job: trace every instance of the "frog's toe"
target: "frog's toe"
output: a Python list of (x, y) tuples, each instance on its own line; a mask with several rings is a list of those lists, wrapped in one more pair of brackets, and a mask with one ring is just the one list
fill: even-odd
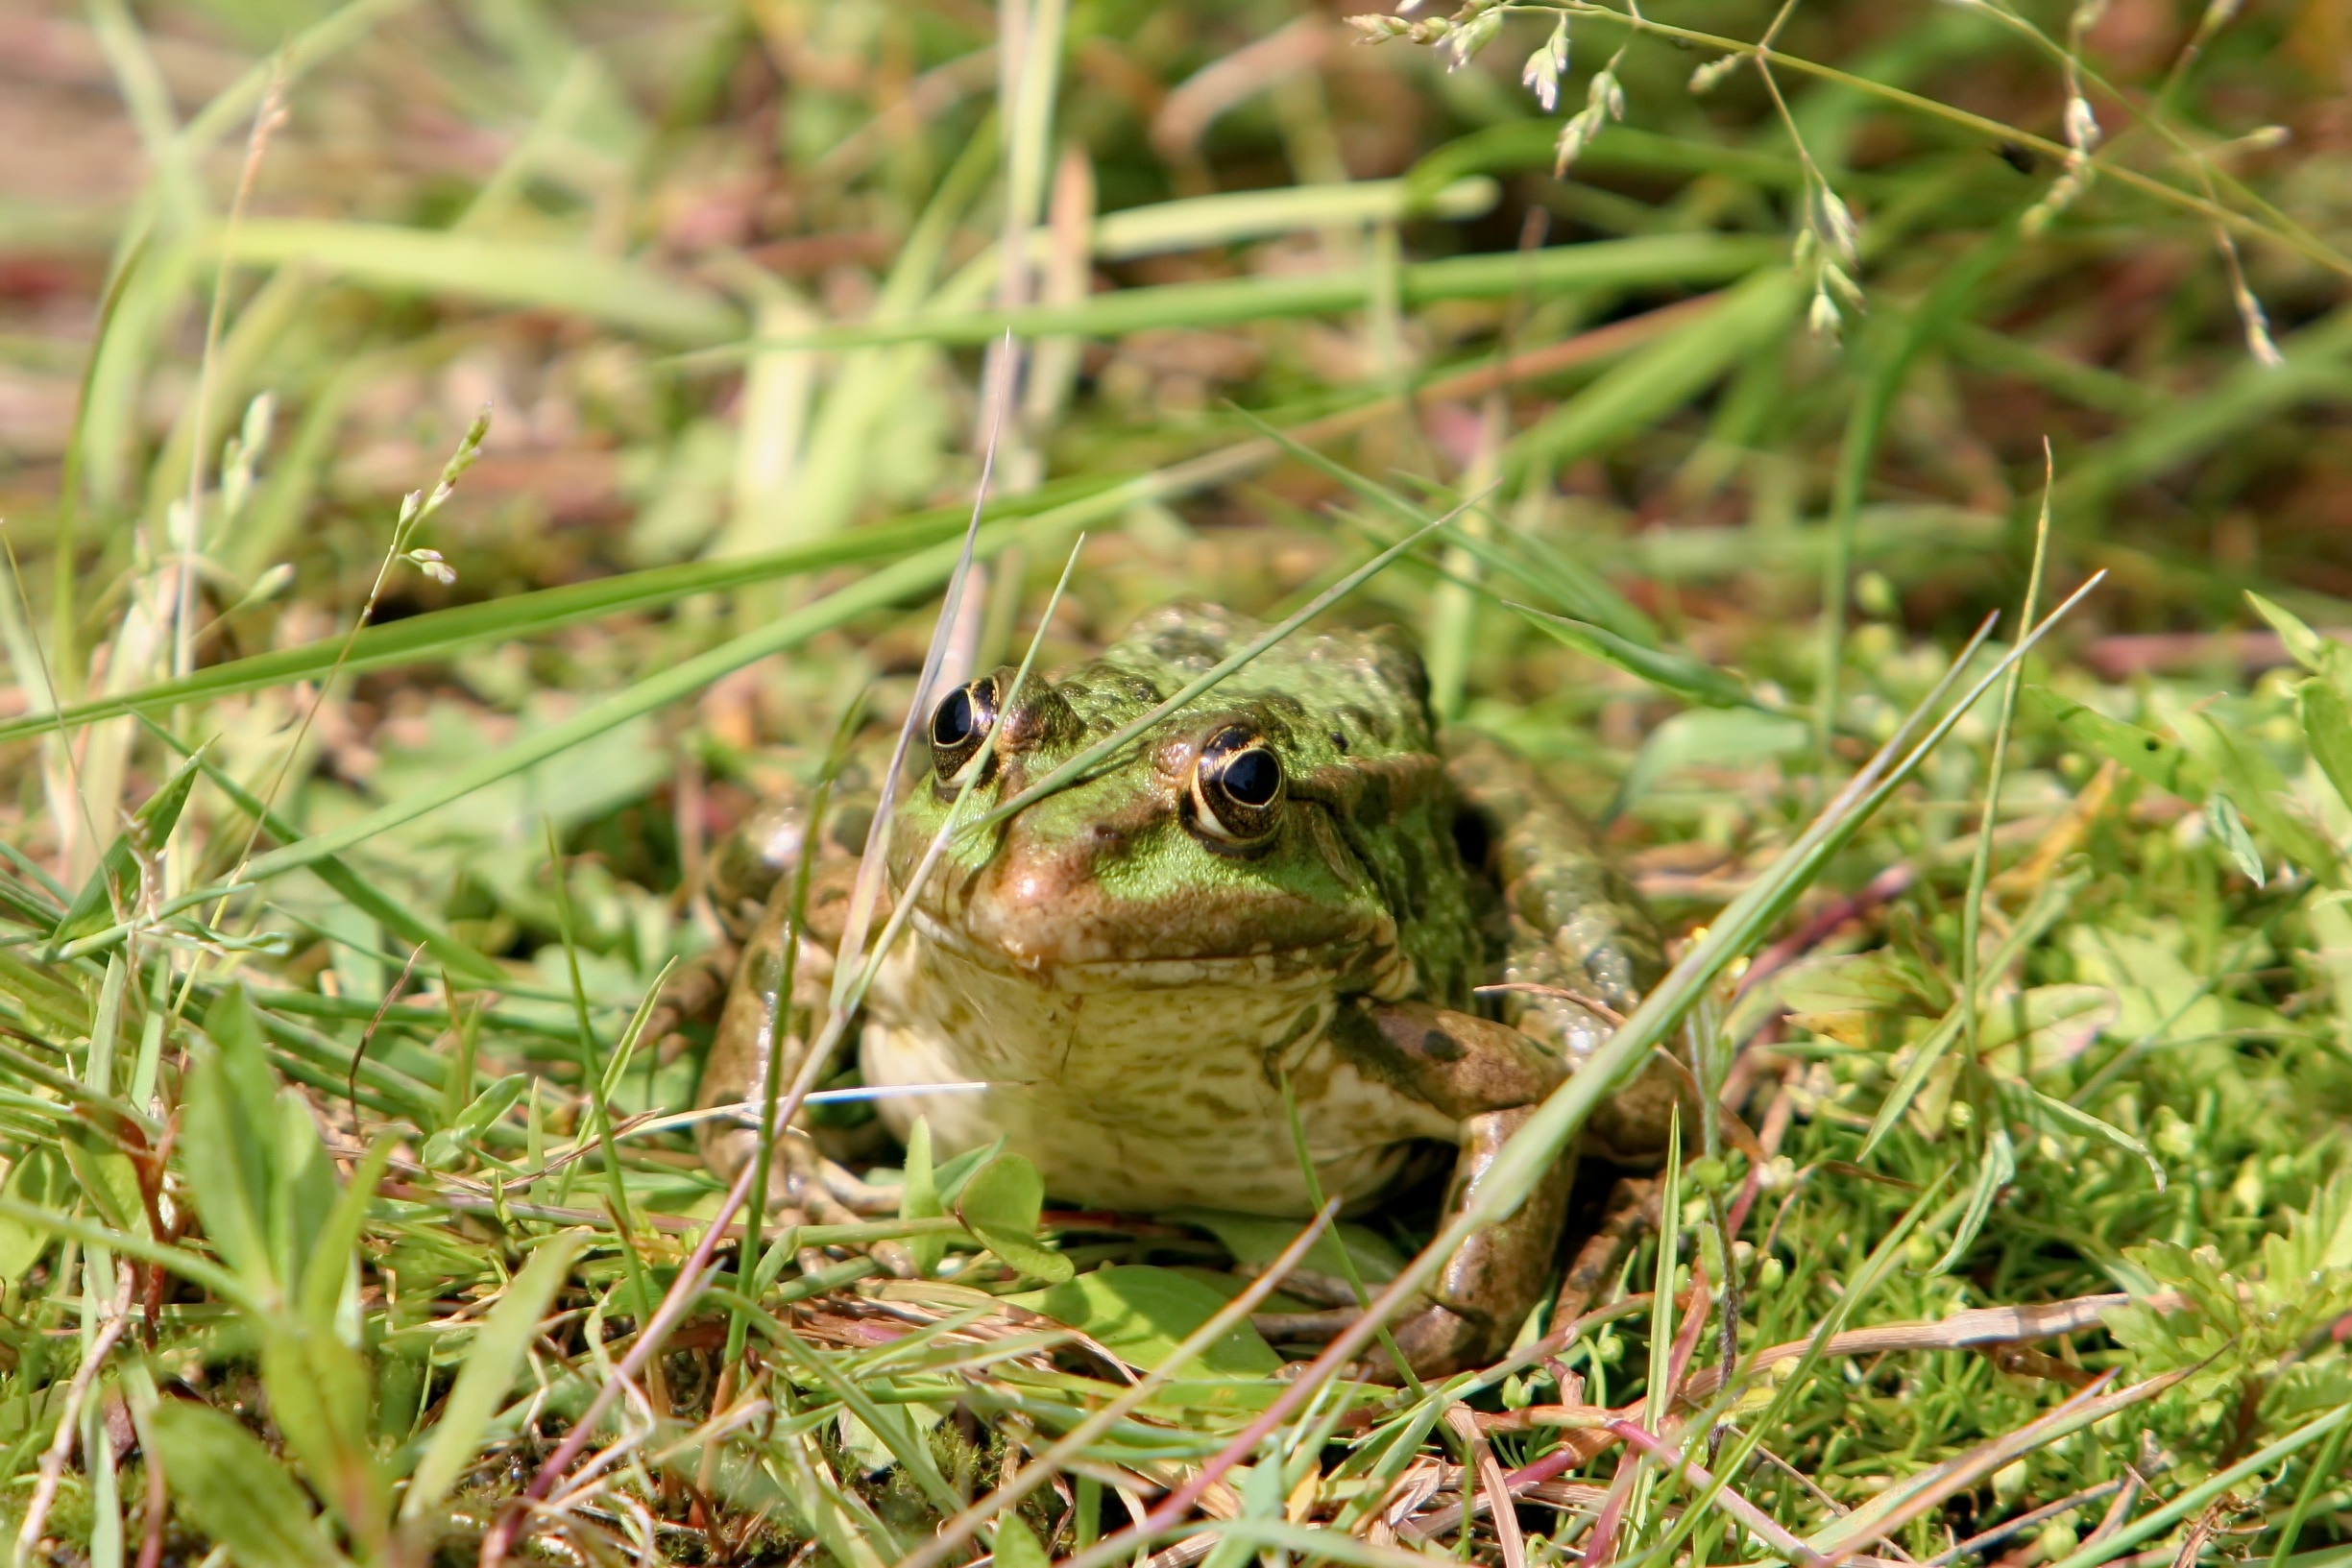
[[(1392, 1329), (1395, 1343), (1419, 1378), (1441, 1378), (1484, 1363), (1493, 1326), (1481, 1315), (1467, 1314), (1435, 1302), (1425, 1304)], [(1398, 1382), (1394, 1364), (1372, 1366), (1374, 1381)]]

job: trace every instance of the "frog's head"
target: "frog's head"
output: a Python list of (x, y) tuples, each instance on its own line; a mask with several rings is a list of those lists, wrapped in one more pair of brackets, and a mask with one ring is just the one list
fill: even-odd
[[(918, 933), (982, 959), (1076, 985), (1181, 983), (1246, 974), (1328, 972), (1352, 988), (1401, 991), (1413, 982), (1398, 945), (1398, 923), (1430, 889), (1452, 890), (1462, 881), (1418, 657), (1387, 636), (1344, 633), (1282, 642), (1195, 702), (1165, 717), (1082, 777), (989, 828), (958, 835), (917, 898)], [(1152, 614), (1095, 662), (1014, 694), (1008, 669), (947, 693), (928, 717), (930, 777), (909, 783), (892, 841), (893, 880), (903, 888), (968, 777), (980, 770), (966, 820), (977, 819), (1089, 746), (1132, 722), (1257, 635), (1258, 626), (1221, 610), (1180, 606)]]

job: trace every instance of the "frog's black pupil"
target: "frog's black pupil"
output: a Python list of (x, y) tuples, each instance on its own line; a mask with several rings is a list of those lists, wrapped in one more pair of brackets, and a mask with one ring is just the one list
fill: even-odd
[(971, 736), (975, 728), (972, 699), (968, 690), (959, 688), (943, 700), (935, 712), (933, 726), (933, 739), (937, 746), (953, 748), (961, 744)]
[(1272, 804), (1279, 788), (1280, 773), (1278, 764), (1269, 753), (1261, 749), (1249, 749), (1235, 755), (1223, 771), (1219, 781), (1224, 791), (1232, 800), (1246, 807), (1261, 808)]

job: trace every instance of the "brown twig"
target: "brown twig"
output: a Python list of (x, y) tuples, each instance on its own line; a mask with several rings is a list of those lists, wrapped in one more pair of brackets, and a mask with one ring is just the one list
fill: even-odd
[[(1455, 1404), (1445, 1411), (1444, 1422), (1463, 1442), (1477, 1479), (1478, 1488), (1488, 1503), (1504, 1568), (1524, 1568), (1526, 1558), (1525, 1542), (1517, 1521), (1509, 1482), (1483, 1432), (1476, 1414), (1467, 1405)], [(1464, 1485), (1467, 1494), (1468, 1484), (1467, 1475)]]
[(376, 1033), (390, 1010), (404, 990), (426, 945), (421, 941), (412, 951), (396, 981), (386, 992), (353, 1051), (347, 1075), (347, 1100), (354, 1128), (359, 1124), (360, 1113), (356, 1096), (356, 1081), (361, 1064)]
[(76, 1446), (83, 1408), (90, 1388), (125, 1329), (133, 1290), (133, 1271), (123, 1267), (116, 1298), (66, 1389), (52, 1440), (43, 1456), (35, 1491), (28, 1504), (17, 1540), (17, 1560), (25, 1560), (37, 1549), (65, 1467)]

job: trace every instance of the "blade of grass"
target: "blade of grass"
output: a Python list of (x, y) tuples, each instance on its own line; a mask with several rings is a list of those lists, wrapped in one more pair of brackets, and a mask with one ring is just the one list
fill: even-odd
[[(1053, 336), (1113, 337), (1156, 327), (1200, 327), (1289, 316), (1340, 313), (1361, 306), (1375, 279), (1369, 269), (1289, 277), (1272, 277), (1132, 288), (1096, 297), (1084, 303), (917, 317), (903, 323), (830, 328), (785, 342), (740, 343), (680, 355), (674, 363), (698, 366), (723, 363), (756, 350), (778, 347), (835, 350), (910, 341), (968, 347), (985, 345), (1008, 330), (1023, 339)], [(1526, 290), (1538, 295), (1573, 290), (1653, 289), (1663, 285), (1713, 282), (1746, 276), (1779, 258), (1779, 243), (1736, 235), (1659, 235), (1549, 248), (1523, 258), (1515, 253), (1467, 256), (1403, 266), (1398, 277), (1399, 302), (1412, 306), (1444, 300), (1504, 298)]]
[(2096, 1568), (2145, 1541), (2159, 1535), (2182, 1520), (2193, 1517), (2217, 1499), (2288, 1459), (2315, 1441), (2352, 1424), (2352, 1402), (2333, 1409), (2181, 1493), (2165, 1505), (2118, 1531), (2059, 1558), (2050, 1568)]
[[(323, 882), (404, 942), (422, 946), (449, 970), (478, 983), (496, 985), (508, 978), (499, 967), (374, 886), (339, 857), (330, 856), (313, 864), (311, 870)], [(142, 712), (139, 716), (150, 733), (176, 751), (194, 757), (204, 777), (230, 798), (236, 808), (282, 844), (299, 842), (303, 835), (199, 751), (193, 754), (166, 729)]]
[(502, 306), (568, 313), (666, 344), (691, 348), (738, 338), (743, 332), (743, 318), (722, 300), (641, 264), (571, 247), (400, 226), (318, 219), (252, 218), (210, 242), (238, 264), (273, 266), (300, 265), (344, 281), (390, 292), (452, 296)]
[(576, 1025), (584, 1109), (600, 1149), (609, 1205), (620, 1244), (639, 1321), (643, 1324), (656, 1309), (652, 1285), (632, 1224), (628, 1195), (613, 1134), (610, 1109), (603, 1091), (604, 1075), (596, 1059), (596, 1047), (578, 959), (566, 864), (551, 818), (544, 818), (549, 871), (561, 942), (567, 964)]
[[(530, 637), (610, 615), (655, 610), (688, 597), (889, 559), (961, 534), (965, 519), (963, 508), (937, 508), (811, 544), (747, 556), (657, 567), (423, 614), (359, 630), (340, 666), (352, 673), (401, 663), (449, 658), (470, 647)], [(0, 743), (59, 727), (73, 728), (103, 718), (318, 678), (335, 668), (345, 639), (336, 637), (214, 665), (184, 680), (158, 682), (113, 696), (74, 705), (56, 715), (30, 716), (0, 723)], [(991, 522), (1036, 515), (1113, 491), (1119, 482), (1089, 478), (1057, 482), (1031, 495), (990, 507)]]
[(1706, 318), (1646, 346), (1513, 439), (1505, 454), (1504, 473), (1515, 480), (1543, 469), (1556, 470), (1602, 450), (1628, 432), (1651, 424), (1686, 402), (1744, 357), (1758, 352), (1785, 330), (1797, 312), (1801, 292), (1783, 266), (1758, 269), (1726, 294), (1722, 304)]
[(900, 1568), (933, 1568), (973, 1537), (987, 1522), (1047, 1484), (1062, 1466), (1151, 1399), (1187, 1365), (1248, 1318), (1313, 1249), (1338, 1215), (1338, 1203), (1327, 1203), (1287, 1246), (1235, 1296), (1181, 1340), (1168, 1356), (1109, 1401), (1085, 1417), (995, 1489), (943, 1524), (931, 1539), (908, 1556)]

